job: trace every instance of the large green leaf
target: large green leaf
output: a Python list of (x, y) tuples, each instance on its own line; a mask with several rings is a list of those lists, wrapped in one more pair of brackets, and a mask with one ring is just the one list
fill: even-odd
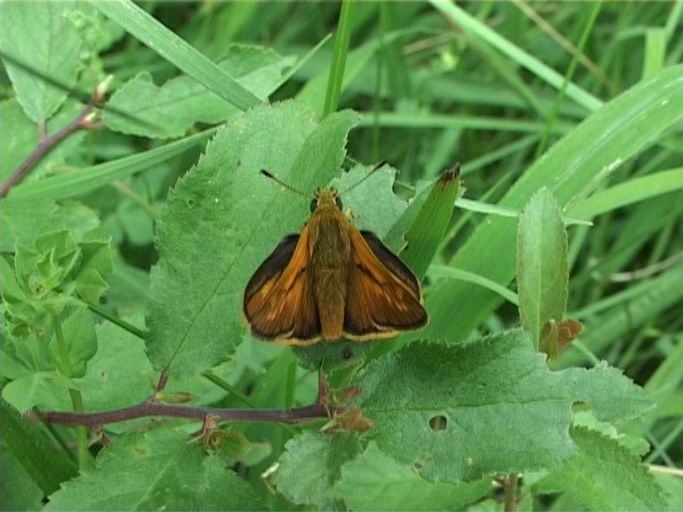
[(355, 113), (342, 112), (329, 117), (318, 126), (311, 110), (298, 102), (285, 102), (274, 106), (260, 107), (234, 118), (213, 140), (198, 163), (178, 184), (170, 196), (158, 228), (157, 245), (160, 257), (158, 265), (153, 270), (147, 321), (150, 331), (148, 346), (151, 360), (159, 370), (171, 366), (171, 372), (177, 374), (196, 374), (227, 358), (241, 340), (245, 325), (240, 314), (243, 289), (251, 274), (274, 247), (280, 237), (299, 230), (306, 216), (308, 201), (301, 200), (259, 174), (259, 169), (267, 169), (293, 186), (308, 191), (328, 183), (343, 162), (347, 133), (357, 120)]
[(614, 369), (602, 366), (591, 370), (577, 369), (551, 372), (544, 363), (544, 357), (535, 352), (527, 335), (520, 331), (511, 331), (462, 346), (447, 346), (432, 344), (414, 344), (403, 350), (372, 362), (357, 380), (363, 391), (357, 402), (375, 427), (371, 434), (380, 449), (400, 462), (414, 466), (423, 477), (437, 481), (475, 480), (490, 472), (519, 472), (556, 466), (574, 452), (568, 430), (572, 420), (571, 405), (575, 402), (587, 403), (602, 421), (622, 421), (640, 414), (653, 405), (646, 394)]
[[(683, 118), (683, 66), (674, 66), (635, 86), (602, 107), (555, 145), (525, 172), (500, 202), (500, 206), (519, 209), (543, 186), (547, 186), (562, 207), (579, 203), (627, 159), (633, 156), (655, 140), (666, 129)], [(501, 299), (488, 290), (465, 283), (450, 280), (443, 282), (437, 282), (427, 296), (427, 306), (432, 313), (430, 324), (422, 337), (453, 341), (466, 339), (471, 330), (485, 318)], [(505, 285), (513, 278), (515, 267), (515, 230), (513, 220), (497, 217), (492, 217), (479, 226), (450, 262), (453, 267), (479, 274)]]
[(75, 6), (74, 2), (10, 2), (0, 3), (0, 47), (5, 54), (63, 85), (63, 87), (57, 87), (36, 74), (5, 60), (6, 69), (13, 83), (17, 98), (27, 115), (34, 121), (40, 123), (48, 120), (67, 98), (68, 90), (76, 83), (79, 67), (79, 53), (81, 43), (78, 32), (68, 15)]
[(86, 470), (77, 478), (62, 484), (62, 488), (51, 496), (46, 510), (259, 510), (263, 507), (260, 499), (248, 484), (227, 467), (225, 460), (217, 455), (206, 455), (200, 442), (189, 442), (187, 433), (180, 429), (157, 429), (150, 432), (119, 437), (111, 447), (103, 449), (99, 454), (95, 468)]

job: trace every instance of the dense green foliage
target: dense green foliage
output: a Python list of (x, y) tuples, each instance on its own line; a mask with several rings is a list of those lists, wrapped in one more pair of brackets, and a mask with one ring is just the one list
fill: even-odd
[[(659, 510), (683, 507), (683, 63), (683, 2), (649, 3), (431, 3), (143, 3), (117, 2), (4, 2), (0, 4), (1, 99), (0, 178), (8, 188), (2, 207), (0, 253), (3, 317), (1, 438), (1, 507), (13, 510), (264, 510), (388, 510), (519, 509)], [(420, 331), (362, 344), (340, 341), (295, 350), (252, 339), (241, 311), (244, 284), (284, 235), (298, 231), (309, 215), (309, 201), (263, 177), (262, 168), (307, 195), (320, 187), (351, 188), (342, 198), (355, 226), (373, 231), (421, 277), (430, 324)], [(53, 412), (106, 413), (148, 401), (196, 410), (195, 420), (167, 416), (96, 422), (97, 428), (63, 425)], [(316, 398), (320, 365), (327, 377), (329, 416), (295, 424), (252, 420), (263, 409), (304, 411)], [(218, 422), (198, 408), (243, 409), (252, 422)], [(48, 146), (51, 150), (33, 163), (25, 159)], [(355, 187), (381, 161), (388, 162)]]

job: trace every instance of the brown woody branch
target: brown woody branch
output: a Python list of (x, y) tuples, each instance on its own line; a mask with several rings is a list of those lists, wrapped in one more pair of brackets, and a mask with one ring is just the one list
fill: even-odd
[(91, 127), (94, 108), (92, 104), (85, 106), (82, 110), (72, 121), (50, 136), (42, 137), (40, 141), (33, 150), (4, 183), (0, 184), (0, 198), (5, 197), (12, 187), (20, 182), (46, 154), (54, 148), (59, 143), (77, 130)]
[(289, 409), (232, 409), (188, 406), (158, 403), (152, 400), (147, 400), (134, 406), (97, 413), (81, 413), (48, 411), (42, 413), (47, 421), (60, 424), (92, 426), (113, 423), (146, 417), (175, 417), (192, 419), (204, 421), (209, 417), (219, 422), (271, 422), (296, 423), (308, 420), (332, 417), (335, 409), (318, 401), (314, 404), (309, 406)]

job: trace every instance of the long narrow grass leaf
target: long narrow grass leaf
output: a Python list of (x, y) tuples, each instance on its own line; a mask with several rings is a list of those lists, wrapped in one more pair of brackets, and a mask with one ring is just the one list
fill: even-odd
[(178, 68), (239, 109), (244, 110), (261, 103), (260, 99), (242, 86), (237, 80), (130, 0), (96, 1), (90, 3), (106, 16), (120, 25), (131, 34)]

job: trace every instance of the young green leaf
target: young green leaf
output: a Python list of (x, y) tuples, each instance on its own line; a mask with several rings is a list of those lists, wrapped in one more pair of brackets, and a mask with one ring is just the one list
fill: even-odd
[(82, 390), (83, 400), (89, 412), (108, 410), (132, 405), (150, 397), (154, 391), (153, 386), (159, 380), (146, 355), (143, 341), (121, 328), (109, 322), (105, 322), (96, 326), (98, 349), (93, 358), (88, 361), (87, 370), (82, 380)]
[(73, 480), (63, 483), (61, 489), (52, 495), (45, 510), (155, 510), (159, 509), (184, 510), (262, 510), (263, 504), (250, 485), (227, 467), (222, 457), (218, 455), (207, 455), (200, 442), (190, 443), (187, 434), (182, 429), (158, 428), (148, 432), (123, 436), (117, 439), (111, 447), (103, 449), (99, 454), (95, 468), (86, 470)]
[[(385, 236), (397, 219), (406, 209), (407, 205), (405, 201), (394, 194), (392, 190), (397, 172), (394, 168), (386, 165), (372, 173), (373, 166), (356, 165), (337, 178), (333, 179), (330, 185), (340, 191), (344, 212), (350, 211), (351, 221), (358, 229), (371, 231), (381, 238)], [(343, 192), (349, 188), (348, 194)]]
[(551, 193), (545, 188), (541, 188), (530, 200), (519, 219), (517, 249), (517, 282), (520, 314), (523, 328), (529, 332), (536, 348), (548, 353), (552, 357), (556, 357), (558, 352), (557, 337), (548, 337), (543, 327), (552, 322), (559, 324), (566, 309), (568, 289), (567, 237), (560, 210)]
[(77, 29), (69, 18), (69, 12), (76, 8), (75, 2), (64, 2), (3, 2), (0, 6), (0, 48), (4, 54), (39, 71), (65, 87), (59, 88), (47, 82), (41, 77), (6, 60), (4, 64), (11, 79), (19, 102), (26, 113), (35, 123), (46, 122), (57, 110), (67, 98), (68, 89), (74, 86), (78, 76), (81, 41)]
[(416, 219), (412, 224), (409, 230), (405, 235), (407, 245), (401, 253), (401, 257), (410, 267), (419, 279), (423, 277), (432, 261), (450, 221), (453, 210), (453, 206), (459, 192), (459, 165), (452, 169), (445, 172), (434, 184)]

